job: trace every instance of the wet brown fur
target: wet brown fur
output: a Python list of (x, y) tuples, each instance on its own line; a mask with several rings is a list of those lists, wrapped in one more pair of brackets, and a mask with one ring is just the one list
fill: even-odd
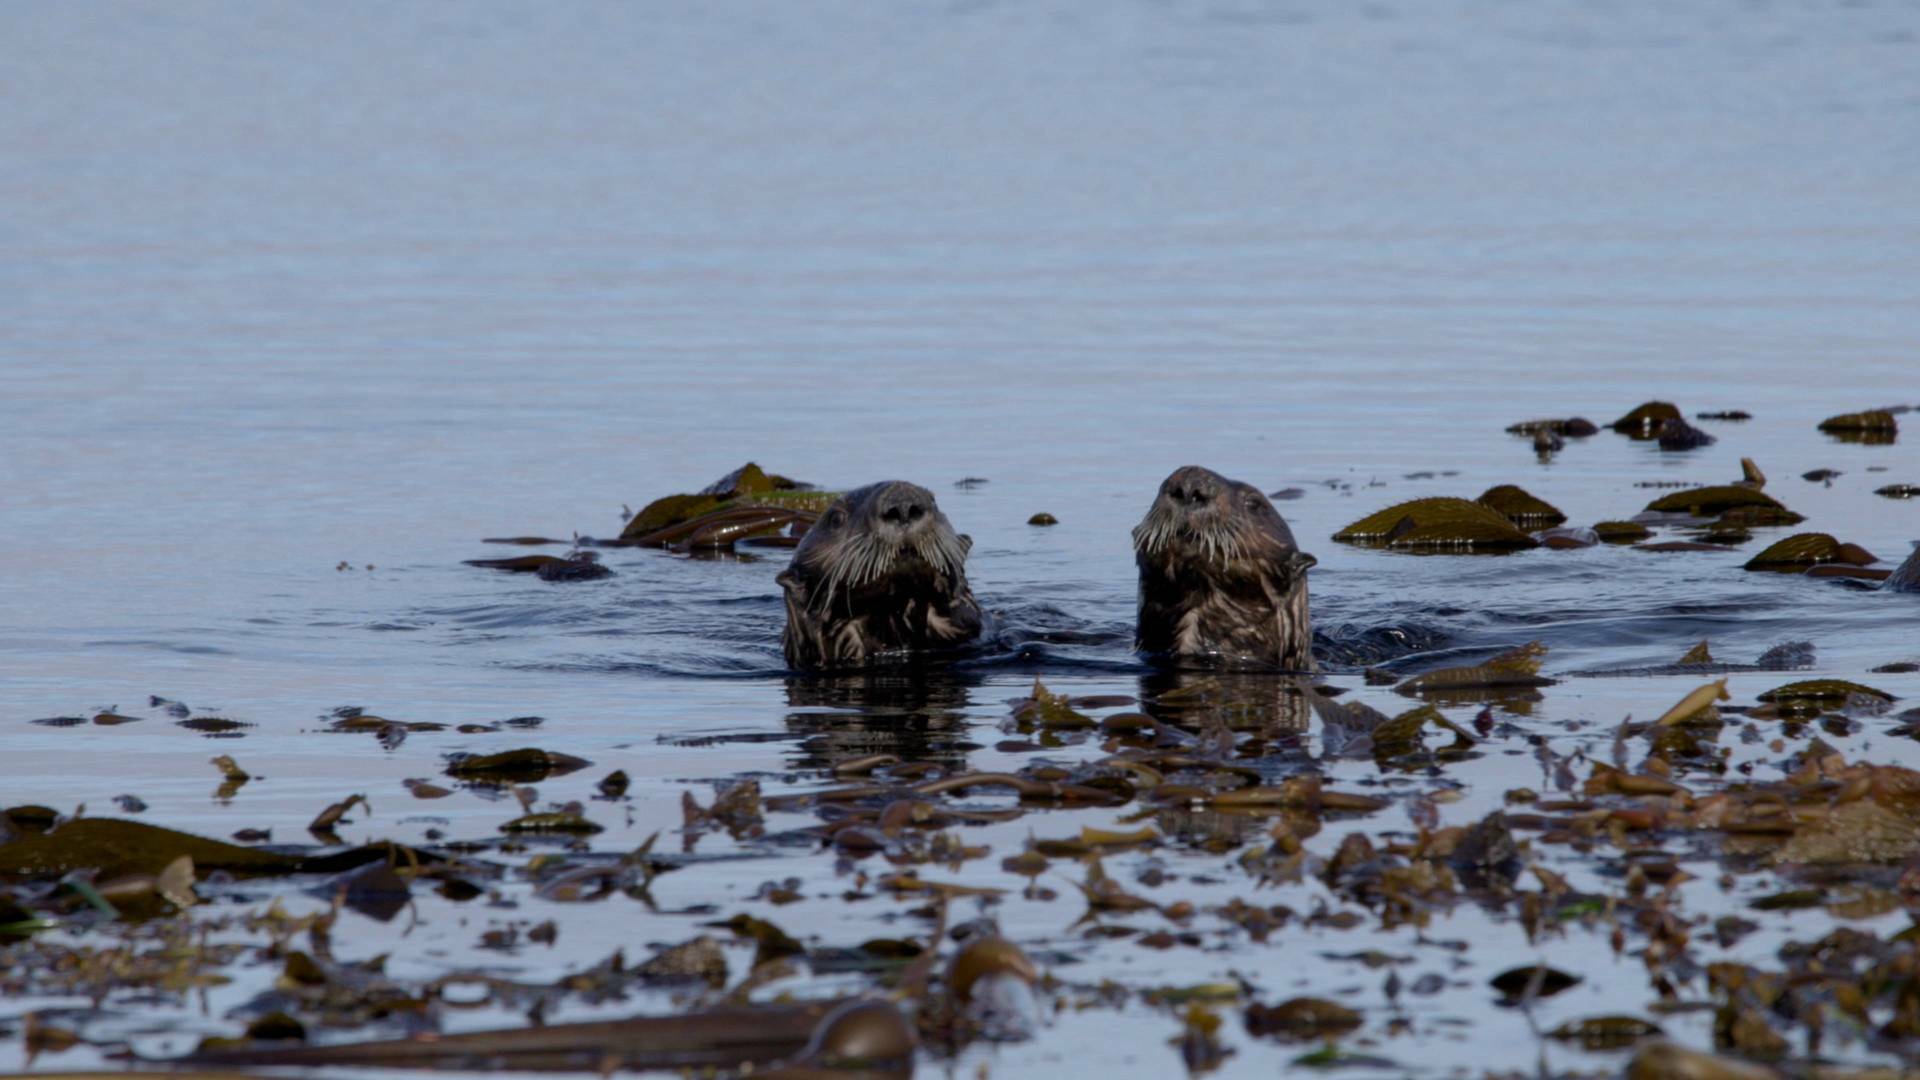
[(1300, 551), (1287, 524), (1260, 490), (1194, 465), (1175, 470), (1161, 486), (1144, 520), (1132, 531), (1140, 580), (1135, 649), (1176, 664), (1314, 671), (1306, 572), (1317, 560)]
[(782, 644), (789, 667), (805, 670), (857, 667), (880, 661), (909, 659), (913, 654), (965, 645), (981, 633), (982, 619), (963, 570), (971, 539), (956, 533), (927, 490), (901, 481), (888, 481), (853, 490), (840, 497), (809, 529), (796, 549), (790, 566), (777, 579), (784, 589), (787, 618)]

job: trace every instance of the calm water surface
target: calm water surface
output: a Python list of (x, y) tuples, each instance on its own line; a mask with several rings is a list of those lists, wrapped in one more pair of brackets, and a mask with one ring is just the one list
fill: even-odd
[[(993, 750), (1007, 706), (1039, 676), (1074, 693), (1138, 693), (1128, 532), (1166, 472), (1190, 461), (1302, 498), (1279, 505), (1311, 552), (1318, 624), (1334, 632), (1412, 624), (1457, 650), (1546, 642), (1549, 673), (1670, 662), (1703, 636), (1732, 661), (1793, 638), (1816, 644), (1816, 673), (1848, 677), (1920, 654), (1920, 609), (1901, 597), (1739, 571), (1748, 551), (1664, 556), (1613, 548), (1483, 559), (1409, 557), (1333, 545), (1328, 534), (1391, 501), (1520, 482), (1583, 524), (1637, 513), (1652, 481), (1727, 482), (1751, 455), (1808, 523), (1897, 561), (1920, 532), (1920, 505), (1870, 494), (1920, 477), (1911, 431), (1893, 446), (1840, 445), (1814, 431), (1824, 415), (1920, 399), (1920, 4), (1220, 3), (1111, 4), (0, 4), (0, 371), (0, 517), (11, 554), (0, 584), (0, 799), (109, 813), (113, 795), (138, 794), (150, 821), (220, 836), (250, 824), (292, 841), (326, 802), (368, 792), (347, 838), (491, 837), (505, 807), (471, 795), (414, 805), (398, 782), (437, 773), (443, 754), (537, 743), (596, 763), (541, 795), (580, 799), (613, 767), (636, 779), (628, 807), (595, 810), (606, 852), (679, 827), (681, 795), (745, 773), (772, 790), (821, 785), (818, 735), (936, 718), (926, 751), (994, 770), (1028, 762)], [(778, 554), (717, 562), (615, 550), (611, 580), (561, 587), (465, 568), (487, 535), (617, 533), (622, 507), (702, 485), (747, 460), (836, 489), (894, 475), (929, 485), (974, 546), (974, 587), (1018, 634), (1072, 639), (991, 650), (951, 683), (901, 694), (823, 693), (780, 672)], [(1161, 953), (1084, 938), (1066, 881), (1059, 902), (1002, 904), (992, 914), (1066, 977), (1145, 988), (1243, 978), (1269, 1002), (1309, 988), (1365, 1009), (1374, 1051), (1443, 1074), (1486, 1066), (1486, 1045), (1512, 1047), (1514, 1067), (1618, 1067), (1534, 1038), (1523, 1015), (1487, 1008), (1485, 976), (1540, 955), (1589, 972), (1588, 984), (1542, 1008), (1539, 1023), (1645, 1006), (1645, 972), (1584, 933), (1528, 948), (1511, 924), (1463, 906), (1426, 936), (1487, 944), (1490, 960), (1384, 933), (1311, 930)], [(408, 977), (475, 963), (534, 979), (696, 935), (699, 919), (628, 904), (586, 926), (523, 895), (520, 910), (474, 911), (428, 900), (406, 942), (369, 922), (358, 933)], [(752, 911), (829, 944), (923, 931), (893, 900), (774, 907), (751, 898), (765, 881), (802, 876), (808, 896), (837, 897), (848, 880), (809, 847), (703, 839), (698, 851), (749, 856), (659, 881), (660, 907)], [(1122, 1039), (1110, 1011), (1066, 1015), (1033, 1043), (967, 1051), (955, 1074), (1049, 1075), (1065, 1060), (1124, 1076), (1176, 1069), (1171, 1014), (1134, 1004)], [(1707, 449), (1679, 455), (1604, 433), (1539, 462), (1506, 423), (1576, 413), (1604, 423), (1649, 397), (1755, 414)], [(1664, 710), (1693, 680), (1568, 679), (1515, 723), (1565, 752), (1611, 740), (1611, 724)], [(266, 982), (193, 1002), (74, 1016), (90, 1036), (180, 1053)], [(393, 751), (317, 729), (342, 704), (412, 721), (546, 717), (536, 735), (419, 734)], [(166, 722), (53, 730), (29, 719), (145, 705), (152, 693), (259, 726), (217, 743)], [(1520, 738), (1446, 774), (1466, 792), (1443, 820), (1471, 822), (1541, 770)], [(1411, 1032), (1386, 1038), (1382, 972), (1324, 956), (1378, 947), (1452, 980), (1442, 994), (1400, 1001)], [(1177, 849), (1108, 860), (1117, 877), (1157, 864), (1198, 879), (1179, 895), (1214, 904), (1247, 889), (1230, 859)], [(975, 833), (996, 852), (957, 877), (1018, 888), (996, 865), (1027, 837), (1115, 824), (1113, 812), (1065, 811)], [(476, 958), (482, 929), (555, 917), (554, 946)], [(1233, 1070), (1273, 1070), (1295, 1052), (1229, 1028)], [(228, 806), (211, 798), (222, 751), (259, 776)], [(1920, 766), (1920, 751), (1868, 729), (1844, 750)], [(1768, 958), (1787, 927), (1778, 916), (1740, 955)], [(1325, 892), (1311, 884), (1269, 894), (1304, 912)], [(1368, 761), (1329, 767), (1349, 787), (1377, 778)], [(1726, 906), (1706, 863), (1695, 907)], [(1, 1020), (83, 1002), (0, 1004)], [(1336, 675), (1383, 710), (1404, 699)], [(1743, 701), (1782, 677), (1734, 675)], [(510, 1014), (459, 1015), (449, 1028), (515, 1021)], [(1830, 487), (1798, 479), (1816, 466), (1843, 471)], [(1909, 699), (1920, 679), (1873, 677)], [(1704, 1015), (1673, 1028), (1704, 1046)]]

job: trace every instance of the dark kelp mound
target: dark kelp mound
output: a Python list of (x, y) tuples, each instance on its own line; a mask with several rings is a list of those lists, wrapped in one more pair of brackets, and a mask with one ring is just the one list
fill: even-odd
[(1541, 432), (1564, 437), (1584, 437), (1596, 434), (1599, 429), (1593, 422), (1583, 417), (1572, 417), (1563, 419), (1543, 419), (1520, 422), (1509, 426), (1505, 429), (1508, 433), (1523, 436), (1532, 436)]
[(1515, 485), (1508, 484), (1493, 487), (1480, 495), (1475, 501), (1496, 511), (1518, 526), (1536, 528), (1559, 525), (1567, 520), (1566, 516), (1555, 507)]
[(1765, 549), (1745, 564), (1744, 568), (1751, 571), (1801, 572), (1810, 566), (1837, 562), (1855, 566), (1866, 566), (1879, 560), (1858, 545), (1838, 541), (1835, 537), (1824, 533), (1800, 533), (1779, 541)]
[[(1682, 490), (1655, 499), (1647, 505), (1646, 511), (1664, 513), (1682, 513), (1697, 517), (1729, 517), (1730, 523), (1747, 524), (1791, 524), (1803, 520), (1770, 496), (1752, 487), (1729, 484)], [(1757, 517), (1762, 520), (1731, 520), (1743, 517)]]
[(809, 486), (783, 476), (766, 473), (755, 464), (749, 463), (697, 493), (666, 496), (649, 503), (631, 518), (620, 534), (621, 540), (638, 541), (677, 524), (724, 509), (758, 507), (819, 512), (831, 504), (837, 493), (812, 491)]
[(1638, 440), (1649, 440), (1657, 438), (1662, 425), (1671, 420), (1685, 421), (1682, 412), (1672, 403), (1651, 400), (1630, 411), (1610, 425), (1613, 430)]
[(1534, 547), (1539, 543), (1504, 515), (1480, 503), (1457, 498), (1437, 497), (1402, 502), (1360, 519), (1333, 535), (1335, 541), (1360, 545), (1431, 551), (1508, 551)]
[(1818, 425), (1819, 430), (1842, 441), (1876, 444), (1893, 443), (1897, 437), (1898, 425), (1893, 413), (1885, 410), (1871, 410), (1862, 412), (1829, 417)]

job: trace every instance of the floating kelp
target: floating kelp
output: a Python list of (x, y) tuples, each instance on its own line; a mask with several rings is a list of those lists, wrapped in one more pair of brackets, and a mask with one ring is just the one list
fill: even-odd
[(239, 876), (274, 875), (301, 872), (335, 872), (379, 860), (401, 858), (434, 861), (431, 856), (392, 844), (376, 844), (323, 856), (305, 852), (280, 852), (240, 846), (142, 823), (110, 818), (84, 818), (66, 822), (45, 832), (16, 836), (0, 847), (0, 874), (55, 876), (81, 869), (95, 870), (103, 877), (138, 874), (160, 875), (176, 859), (188, 858), (199, 872), (224, 871)]
[(1610, 425), (1613, 430), (1639, 440), (1648, 440), (1656, 438), (1662, 425), (1669, 420), (1683, 420), (1683, 415), (1677, 407), (1668, 402), (1650, 401), (1637, 407), (1621, 417)]
[(1802, 572), (1808, 567), (1824, 563), (1840, 562), (1855, 566), (1866, 566), (1878, 560), (1858, 545), (1842, 543), (1828, 533), (1802, 533), (1788, 537), (1771, 545), (1744, 564), (1744, 569), (1751, 571), (1769, 571)]
[(1028, 520), (1027, 524), (1031, 526), (1052, 526), (1058, 524), (1058, 520), (1053, 514), (1043, 512), (1032, 515)]
[(1568, 437), (1586, 437), (1597, 433), (1599, 428), (1590, 421), (1580, 416), (1563, 419), (1544, 419), (1521, 422), (1510, 425), (1505, 429), (1510, 434), (1532, 436), (1542, 432)]
[(824, 511), (838, 494), (812, 491), (809, 486), (782, 476), (766, 473), (753, 463), (749, 463), (697, 493), (668, 496), (654, 500), (633, 516), (622, 529), (620, 539), (636, 541), (674, 525), (721, 509), (753, 506), (814, 512)]
[(1903, 500), (1920, 497), (1920, 484), (1901, 483), (1885, 486), (1875, 489), (1875, 494), (1884, 497)]
[(591, 765), (590, 761), (570, 755), (533, 748), (523, 748), (487, 754), (456, 753), (448, 756), (447, 774), (460, 779), (491, 783), (532, 783), (573, 772)]
[(404, 1068), (472, 1071), (513, 1070), (597, 1072), (603, 1070), (725, 1068), (772, 1063), (803, 1051), (840, 1001), (778, 1006), (734, 1006), (670, 1016), (638, 1016), (620, 1020), (557, 1024), (533, 1027), (318, 1046), (260, 1046), (202, 1051), (182, 1060), (193, 1065)]
[[(1599, 1016), (1564, 1023), (1547, 1033), (1550, 1038), (1577, 1043), (1590, 1050), (1616, 1049), (1629, 1046), (1647, 1037), (1663, 1034), (1663, 1029), (1657, 1024), (1632, 1016)], [(1682, 1077), (1690, 1074), (1675, 1074)], [(1697, 1080), (1708, 1080), (1702, 1076)]]
[(1696, 412), (1696, 419), (1719, 421), (1737, 422), (1746, 421), (1752, 419), (1752, 415), (1745, 410), (1734, 410)]
[(1317, 1041), (1338, 1036), (1359, 1027), (1363, 1021), (1362, 1013), (1335, 1002), (1320, 998), (1296, 997), (1272, 1006), (1250, 1005), (1246, 1010), (1245, 1023), (1248, 1033), (1257, 1037), (1269, 1037), (1287, 1041)]
[(541, 555), (533, 555), (499, 559), (464, 560), (464, 565), (522, 573), (534, 573), (545, 581), (571, 581), (590, 580), (611, 576), (613, 571), (599, 563), (597, 552), (577, 551), (564, 557)]
[(1565, 515), (1555, 507), (1515, 485), (1497, 485), (1481, 494), (1475, 501), (1503, 515), (1517, 526), (1537, 528), (1562, 524), (1567, 520)]
[(1872, 410), (1857, 413), (1837, 415), (1826, 419), (1818, 425), (1818, 429), (1844, 442), (1858, 442), (1872, 444), (1885, 444), (1894, 442), (1897, 438), (1898, 424), (1893, 414), (1886, 410)]
[(1554, 685), (1555, 680), (1538, 675), (1548, 649), (1541, 642), (1532, 642), (1495, 656), (1481, 664), (1433, 670), (1414, 677), (1396, 687), (1396, 691), (1408, 694), (1420, 694), (1466, 690), (1510, 688), (1529, 688)]
[(1647, 539), (1653, 535), (1651, 530), (1645, 525), (1637, 522), (1623, 521), (1604, 521), (1594, 524), (1593, 530), (1602, 542), (1612, 544), (1630, 544)]
[(1506, 970), (1492, 977), (1488, 983), (1501, 994), (1503, 1004), (1514, 1004), (1555, 995), (1584, 981), (1582, 977), (1542, 965), (1532, 965)]
[(1722, 485), (1683, 490), (1657, 498), (1647, 505), (1646, 510), (1651, 512), (1688, 514), (1697, 517), (1716, 517), (1738, 509), (1754, 507), (1790, 515), (1786, 508), (1775, 499), (1754, 488), (1736, 485)]
[(1425, 498), (1398, 504), (1362, 518), (1333, 535), (1334, 540), (1347, 543), (1422, 550), (1503, 551), (1535, 547), (1538, 542), (1502, 514), (1482, 504), (1458, 498)]
[(1738, 483), (1758, 489), (1765, 488), (1767, 479), (1764, 473), (1751, 457), (1743, 457), (1741, 461), (1742, 471), (1742, 480)]

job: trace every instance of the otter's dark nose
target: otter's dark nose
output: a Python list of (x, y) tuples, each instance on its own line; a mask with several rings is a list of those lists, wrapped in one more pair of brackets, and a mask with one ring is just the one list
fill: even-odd
[(1188, 508), (1196, 508), (1211, 502), (1218, 497), (1222, 489), (1222, 482), (1219, 476), (1204, 468), (1189, 466), (1178, 470), (1168, 478), (1164, 485), (1164, 489), (1169, 499), (1178, 505)]
[(878, 494), (875, 509), (881, 520), (903, 527), (916, 523), (927, 517), (933, 511), (933, 499), (930, 493), (913, 485), (902, 483), (894, 483)]

